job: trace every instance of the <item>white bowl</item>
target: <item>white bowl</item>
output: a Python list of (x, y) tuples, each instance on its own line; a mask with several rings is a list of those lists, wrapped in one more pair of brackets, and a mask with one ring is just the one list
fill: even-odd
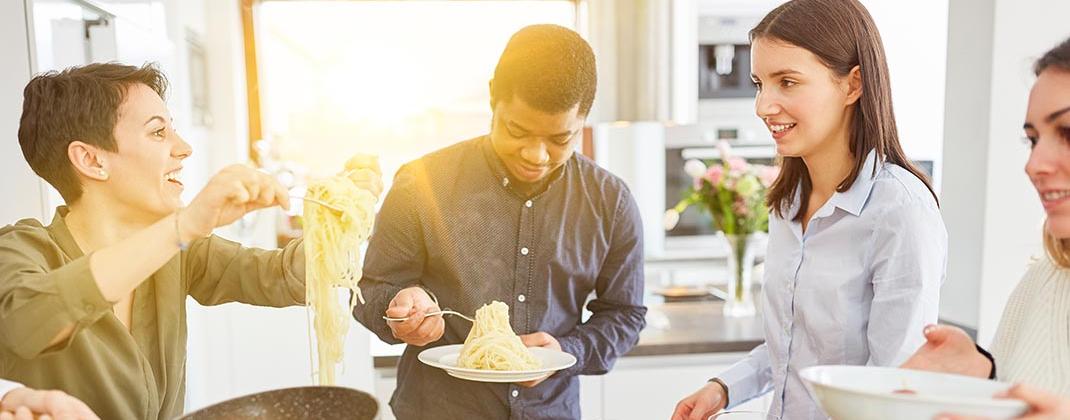
[[(942, 412), (969, 415), (981, 415), (993, 419), (1010, 419), (1024, 414), (1028, 408), (1024, 401), (1008, 399), (994, 399), (994, 395), (1009, 388), (1011, 384), (963, 376), (886, 367), (846, 366), (816, 366), (801, 370), (800, 376), (810, 389), (811, 393), (828, 415), (837, 420), (864, 419), (868, 420), (931, 419)], [(903, 390), (913, 391), (913, 394), (896, 393)]]

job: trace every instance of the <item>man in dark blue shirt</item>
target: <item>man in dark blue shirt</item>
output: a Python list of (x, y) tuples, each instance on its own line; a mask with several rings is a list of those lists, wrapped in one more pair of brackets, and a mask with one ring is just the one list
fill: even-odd
[[(354, 316), (387, 343), (408, 343), (398, 367), (397, 388), (390, 402), (397, 419), (580, 419), (578, 375), (602, 375), (635, 344), (645, 323), (642, 230), (637, 205), (623, 182), (575, 151), (596, 90), (595, 58), (589, 45), (574, 31), (555, 25), (536, 25), (522, 29), (511, 38), (497, 65), (490, 88), (493, 117), (491, 133), (437, 151), (401, 167), (380, 211), (368, 249), (361, 287), (368, 303), (355, 308)], [(443, 371), (420, 363), (416, 354), (429, 347), (463, 343), (472, 324), (460, 318), (422, 315), (443, 306), (469, 314), (494, 299), (509, 304), (511, 325), (526, 345), (558, 349), (576, 356), (578, 364), (539, 380), (515, 384), (481, 383), (453, 378)], [(381, 316), (410, 317), (406, 322), (385, 322)], [(584, 304), (591, 316), (584, 317)]]

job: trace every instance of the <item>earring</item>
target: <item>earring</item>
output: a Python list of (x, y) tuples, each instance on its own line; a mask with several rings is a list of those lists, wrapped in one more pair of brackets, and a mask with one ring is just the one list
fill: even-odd
[(98, 175), (103, 178), (107, 180), (108, 174), (104, 169), (98, 169)]

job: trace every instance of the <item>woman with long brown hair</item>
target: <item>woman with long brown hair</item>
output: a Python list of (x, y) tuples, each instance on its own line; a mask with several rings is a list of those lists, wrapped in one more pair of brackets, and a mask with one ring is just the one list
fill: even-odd
[(802, 368), (822, 364), (895, 366), (903, 363), (924, 339), (917, 331), (937, 319), (940, 287), (945, 274), (947, 237), (934, 192), (926, 177), (906, 157), (900, 145), (892, 106), (889, 74), (880, 35), (868, 11), (856, 0), (792, 0), (771, 11), (751, 32), (752, 76), (758, 89), (755, 110), (771, 132), (782, 160), (782, 171), (770, 190), (770, 231), (763, 302), (765, 343), (677, 405), (673, 419), (698, 419), (772, 391), (768, 418), (821, 419), (828, 418), (811, 398), (797, 374)]

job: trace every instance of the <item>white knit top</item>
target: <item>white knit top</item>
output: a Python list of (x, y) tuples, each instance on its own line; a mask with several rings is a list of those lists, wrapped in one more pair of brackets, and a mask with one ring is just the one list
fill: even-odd
[(1070, 398), (1070, 270), (1056, 266), (1049, 258), (1042, 258), (1031, 266), (1010, 297), (998, 328), (992, 350), (996, 363), (998, 377), (1002, 381), (1027, 383)]

